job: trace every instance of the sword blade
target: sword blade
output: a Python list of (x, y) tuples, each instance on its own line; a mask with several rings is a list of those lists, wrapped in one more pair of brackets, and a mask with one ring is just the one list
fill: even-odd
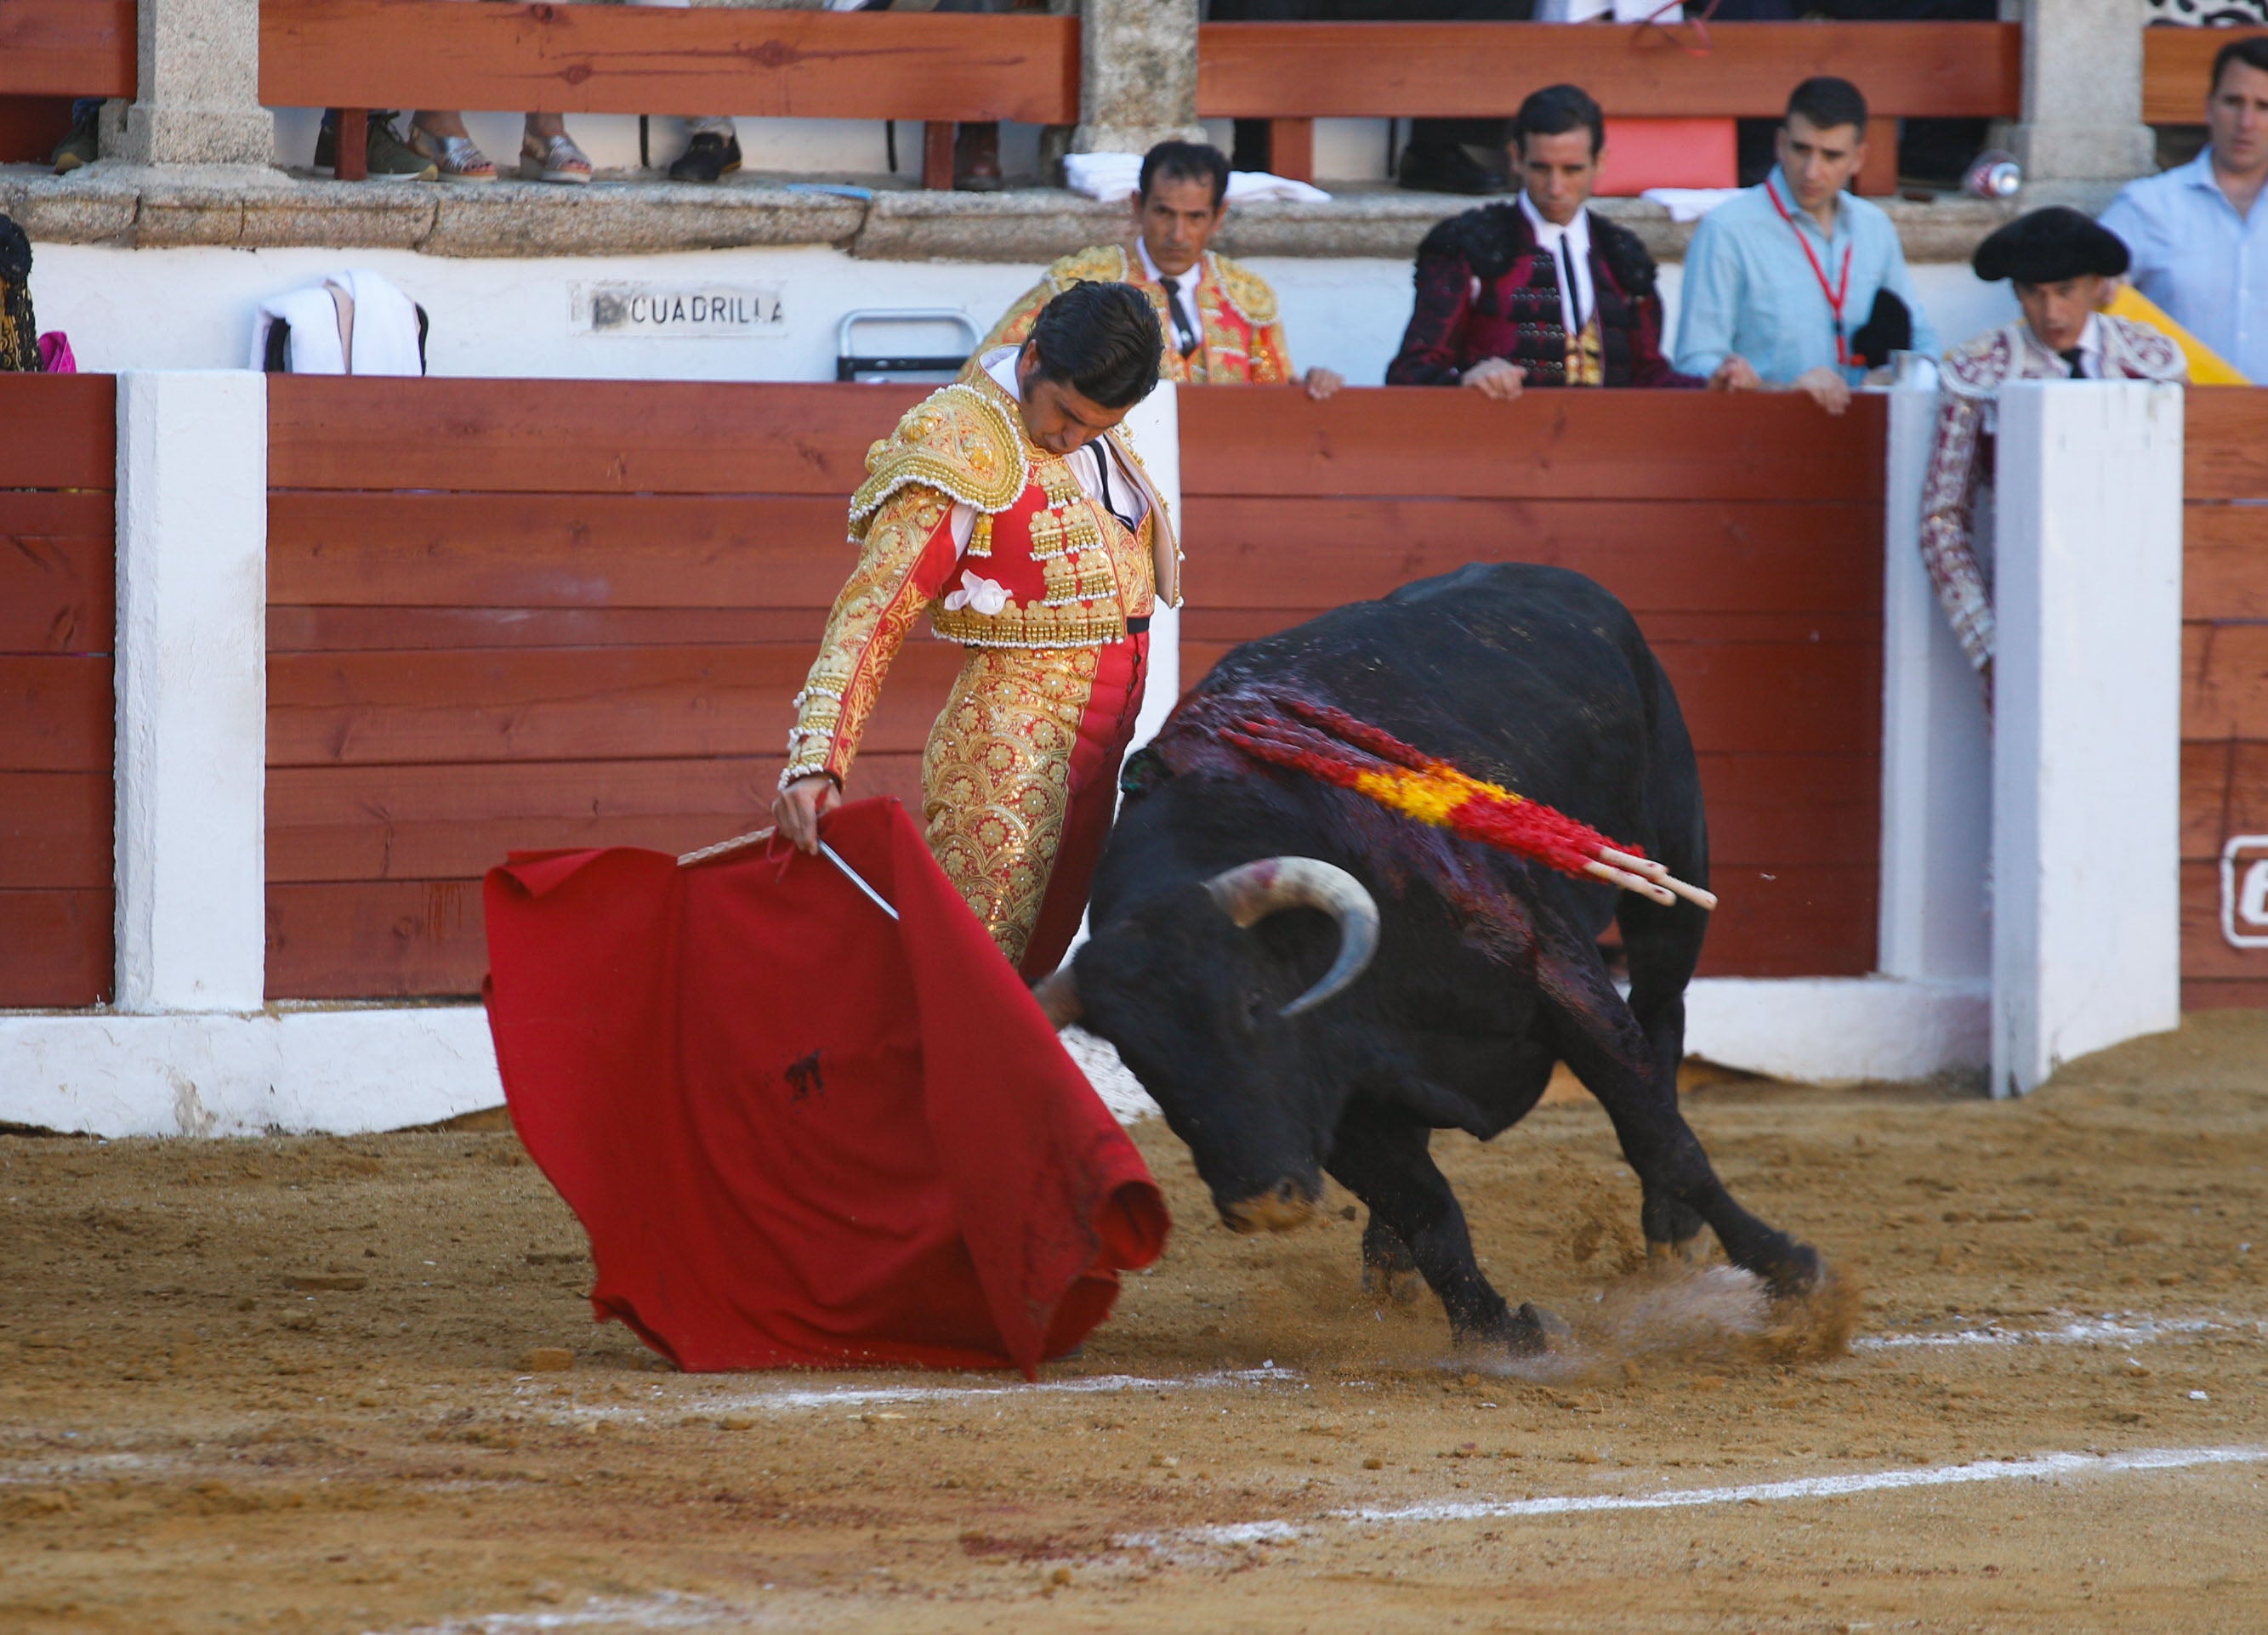
[(895, 921), (901, 917), (897, 910), (885, 899), (828, 843), (823, 841), (819, 841), (819, 850), (848, 880)]

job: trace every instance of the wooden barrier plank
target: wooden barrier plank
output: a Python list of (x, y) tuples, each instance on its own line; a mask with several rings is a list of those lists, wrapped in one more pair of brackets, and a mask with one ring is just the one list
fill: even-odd
[[(769, 811), (782, 757), (773, 755), (698, 761), (544, 763), (483, 767), (298, 768), (271, 770), (268, 792), (268, 878), (274, 882), (475, 879), (512, 851), (556, 847), (632, 845), (684, 851), (770, 824)], [(889, 796), (920, 813), (918, 753), (860, 755), (852, 773), (851, 797)]]
[(1609, 115), (1779, 117), (1791, 87), (1815, 74), (1853, 77), (1877, 115), (2017, 116), (2021, 109), (2021, 28), (2014, 23), (1716, 23), (1705, 28), (1472, 23), (1219, 23), (1199, 27), (1197, 107), (1201, 116), (1270, 117), (1506, 116), (1530, 92), (1557, 82), (1583, 85)]
[(270, 500), (269, 590), (271, 607), (371, 605), (447, 608), (827, 608), (855, 564), (858, 550), (847, 541), (847, 489), (836, 494), (702, 495), (512, 495), (486, 493), (278, 492)]
[[(63, 375), (0, 373), (0, 489), (112, 490), (115, 482), (115, 399), (114, 377), (91, 374)], [(4, 42), (0, 42), (0, 59), (5, 59)]]
[(1474, 404), (1469, 394), (1440, 388), (1385, 387), (1345, 391), (1322, 403), (1274, 387), (1213, 387), (1182, 395), (1184, 496), (1241, 495), (1714, 500), (1880, 502), (1887, 410), (1882, 395), (1857, 397), (1845, 416), (1830, 416), (1798, 394), (1712, 399), (1705, 407), (1690, 393), (1644, 390), (1604, 393), (1534, 392), (1509, 404)]
[(2220, 740), (2183, 742), (2181, 762), (2182, 858), (2209, 861), (2217, 859), (2228, 836), (2268, 833), (2268, 741)]
[(107, 1001), (113, 983), (113, 895), (107, 887), (71, 890), (0, 890), (0, 1007), (81, 1007)]
[(2225, 623), (2211, 624), (2190, 623), (2183, 627), (2183, 682), (2182, 732), (2184, 740), (2268, 739), (2268, 624)]
[(2248, 502), (2202, 502), (2187, 504), (2183, 509), (2183, 593), (2184, 619), (2193, 621), (2268, 619), (2268, 574), (2262, 573), (2262, 563), (2268, 561), (2268, 499)]
[(2153, 125), (2202, 125), (2213, 61), (2220, 49), (2236, 39), (2268, 33), (2268, 29), (2250, 28), (2166, 26), (2146, 28), (2144, 33), (2143, 121)]
[(445, 0), (266, 0), (261, 10), (260, 99), (271, 107), (436, 107), (575, 113), (696, 114), (705, 110), (752, 117), (1012, 121), (1067, 125), (1079, 121), (1079, 29), (1075, 17), (894, 14), (859, 16), (818, 11), (710, 9), (674, 11), (567, 4), (452, 5)]
[(1881, 515), (1878, 504), (1842, 502), (1373, 498), (1192, 496), (1186, 503), (1189, 600), (1205, 608), (1281, 608), (1291, 592), (1300, 604), (1316, 609), (1382, 595), (1400, 585), (1476, 561), (1522, 561), (1574, 568), (1598, 579), (1635, 610), (1878, 609), (1881, 597)]
[(2227, 942), (2221, 929), (2220, 872), (2217, 860), (2183, 860), (2180, 869), (2182, 974), (2183, 979), (2220, 979), (2268, 981), (2268, 948), (2239, 948)]
[(864, 476), (864, 454), (924, 393), (921, 387), (825, 383), (806, 384), (359, 378), (290, 375), (269, 379), (270, 490), (423, 490), (488, 493), (717, 494), (728, 482), (738, 494), (818, 494), (842, 506)]
[[(1880, 615), (1874, 612), (1693, 611), (1663, 608), (1634, 615), (1649, 644), (1659, 645), (1683, 642), (1855, 645), (1879, 649), (1881, 637)], [(1212, 644), (1243, 642), (1284, 630), (1318, 616), (1320, 608), (1218, 608), (1185, 606), (1181, 615), (1183, 638)]]
[[(114, 542), (109, 534), (70, 536), (37, 533), (12, 526), (4, 513), (12, 508), (0, 503), (0, 653), (108, 653), (111, 645), (115, 581)], [(107, 512), (108, 496), (44, 495), (33, 497), (72, 501), (84, 498), (101, 501)]]
[(112, 881), (113, 792), (109, 772), (0, 772), (0, 891), (78, 887), (108, 889)]
[(109, 771), (113, 762), (113, 711), (109, 658), (55, 655), (18, 656), (0, 654), (0, 772)]
[(1781, 755), (1718, 751), (1698, 754), (1713, 865), (1719, 868), (1754, 868), (1766, 871), (1849, 865), (1875, 858), (1879, 843), (1879, 763), (1871, 754)]
[(2181, 983), (2181, 1003), (2183, 1012), (2230, 1008), (2268, 1009), (2268, 979), (2222, 979), (2192, 980), (2185, 977)]
[[(807, 644), (769, 646), (498, 650), (274, 655), (269, 663), (269, 762), (271, 766), (644, 759), (760, 753), (781, 745), (792, 720), (789, 701), (801, 685), (814, 654)], [(865, 747), (882, 751), (919, 750), (961, 661), (961, 649), (934, 642), (913, 642), (902, 652), (866, 732)]]
[(797, 643), (815, 653), (827, 615), (823, 608), (388, 608), (271, 607), (268, 618), (270, 654), (361, 651), (539, 647), (600, 647)]
[(2248, 388), (2223, 387), (2193, 390), (2186, 393), (2184, 499), (2188, 502), (2268, 499), (2268, 386)]
[(1842, 867), (1822, 866), (1770, 869), (1725, 867), (1712, 870), (1712, 883), (1723, 905), (1712, 917), (1699, 968), (1699, 975), (1758, 976), (1864, 975), (1874, 969), (1876, 949), (1876, 866), (1871, 860)]
[(0, 0), (0, 95), (133, 97), (136, 95), (136, 13), (133, 0)]

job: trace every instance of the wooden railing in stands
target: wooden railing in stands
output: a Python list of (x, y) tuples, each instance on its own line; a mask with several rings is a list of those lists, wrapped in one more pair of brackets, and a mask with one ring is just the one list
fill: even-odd
[(112, 377), (0, 375), (0, 1007), (85, 1006), (107, 999), (113, 986), (113, 715), (112, 659), (114, 540), (115, 397)]
[[(842, 518), (867, 446), (911, 401), (910, 388), (860, 386), (340, 380), (277, 377), (271, 382), (269, 826), (269, 992), (278, 999), (470, 994), (484, 967), (478, 878), (511, 848), (629, 843), (683, 851), (764, 822), (790, 711), (829, 603), (851, 564)], [(1832, 423), (1799, 401), (1641, 394), (1532, 399), (1478, 417), (1460, 394), (1362, 390), (1317, 407), (1290, 393), (1221, 387), (1182, 395), (1190, 571), (1182, 674), (1193, 680), (1231, 643), (1470, 559), (1559, 561), (1595, 574), (1638, 608), (1683, 697), (1702, 748), (1727, 907), (1712, 936), (1708, 969), (1733, 974), (1842, 974), (1869, 969), (1874, 941), (1881, 418), (1872, 400)], [(919, 752), (961, 654), (919, 639), (898, 660), (866, 735), (852, 788), (917, 803)]]
[[(2182, 975), (2184, 1008), (2268, 1007), (2268, 948), (2237, 948), (2222, 934), (2220, 858), (2233, 836), (2268, 836), (2268, 388), (2213, 388), (2191, 391), (2187, 400), (2183, 571), (2184, 674), (2182, 731)], [(2268, 858), (2268, 848), (2254, 847), (2248, 858)]]
[(2268, 34), (2268, 28), (2243, 28), (2169, 26), (2146, 29), (2144, 35), (2143, 120), (2152, 125), (2202, 125), (2213, 60), (2221, 48), (2236, 39)]
[[(1079, 35), (1076, 18), (1040, 15), (875, 13), (560, 4), (467, 4), (447, 0), (262, 0), (260, 95), (269, 107), (446, 107), (550, 112), (892, 119), (925, 122), (924, 186), (951, 187), (952, 122), (1002, 120), (1063, 124), (1079, 118)], [(341, 152), (358, 158), (361, 146), (348, 135)]]
[[(1609, 117), (1779, 117), (1791, 89), (1810, 75), (1837, 74), (1857, 82), (1877, 116), (2017, 117), (2021, 106), (2021, 26), (2011, 23), (1892, 24), (1753, 23), (1669, 26), (1477, 23), (1213, 23), (1199, 28), (1199, 114), (1269, 119), (1273, 170), (1312, 180), (1314, 119), (1323, 116), (1508, 116), (1529, 92), (1559, 82), (1580, 84), (1598, 99)], [(1896, 190), (1895, 143), (1872, 143), (1860, 191), (1884, 195)]]
[(0, 0), (0, 96), (73, 97), (132, 97), (136, 95), (136, 13), (134, 0)]
[(1728, 401), (1676, 393), (1534, 394), (1513, 405), (1475, 407), (1468, 394), (1413, 388), (1348, 392), (1325, 404), (1260, 387), (1185, 392), (1181, 405), (1189, 602), (1182, 625), (1184, 680), (1200, 675), (1231, 644), (1472, 560), (1553, 563), (1589, 573), (1631, 606), (1677, 689), (1700, 756), (1712, 834), (1712, 882), (1723, 897), (1705, 954), (1705, 975), (1863, 975), (1875, 964), (1879, 836), (1882, 400), (1862, 398), (1838, 421), (1787, 397)]

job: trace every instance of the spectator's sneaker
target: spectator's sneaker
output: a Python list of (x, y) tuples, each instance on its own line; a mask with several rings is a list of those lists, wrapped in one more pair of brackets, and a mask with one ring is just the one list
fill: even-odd
[(563, 133), (544, 137), (529, 132), (523, 136), (520, 164), (520, 178), (554, 183), (586, 184), (593, 179), (592, 161), (568, 136)]
[(74, 122), (69, 133), (50, 155), (55, 174), (62, 175), (95, 161), (99, 155), (98, 123), (99, 112), (99, 105)]
[(1462, 145), (1410, 146), (1402, 152), (1398, 168), (1397, 186), (1409, 190), (1480, 195), (1506, 192), (1507, 182), (1468, 154)]
[[(432, 181), (438, 175), (436, 164), (412, 151), (402, 140), (394, 126), (394, 116), (372, 110), (368, 118), (365, 148), (366, 178), (372, 180)], [(313, 168), (317, 175), (335, 176), (336, 171), (337, 136), (332, 115), (328, 114), (319, 131)]]
[(497, 180), (497, 167), (468, 136), (438, 136), (412, 122), (408, 144), (412, 152), (434, 165), (438, 180), (446, 182), (489, 183)]
[(742, 153), (736, 136), (729, 138), (711, 132), (694, 135), (686, 151), (668, 167), (667, 175), (671, 180), (711, 183), (717, 181), (725, 174), (739, 171), (742, 166)]

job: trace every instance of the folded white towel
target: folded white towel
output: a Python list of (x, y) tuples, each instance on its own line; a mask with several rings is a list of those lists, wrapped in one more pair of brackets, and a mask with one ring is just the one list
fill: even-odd
[(1738, 188), (1654, 188), (1644, 189), (1640, 195), (1644, 199), (1661, 205), (1669, 210), (1674, 221), (1683, 224), (1696, 221), (1739, 194)]
[[(1108, 203), (1118, 203), (1134, 195), (1138, 188), (1142, 155), (1117, 151), (1069, 154), (1064, 158), (1066, 185), (1073, 191)], [(1279, 201), (1310, 203), (1329, 202), (1330, 194), (1312, 185), (1268, 173), (1232, 172), (1226, 196), (1231, 203)]]
[(264, 368), (270, 331), (279, 320), (290, 327), (284, 364), (291, 373), (344, 375), (346, 365), (336, 304), (327, 286), (313, 286), (261, 301), (257, 307), (249, 366), (256, 371)]
[(328, 284), (344, 289), (352, 304), (350, 372), (356, 375), (416, 377), (424, 372), (418, 341), (418, 320), (416, 304), (382, 276), (370, 269), (350, 269), (327, 281)]

